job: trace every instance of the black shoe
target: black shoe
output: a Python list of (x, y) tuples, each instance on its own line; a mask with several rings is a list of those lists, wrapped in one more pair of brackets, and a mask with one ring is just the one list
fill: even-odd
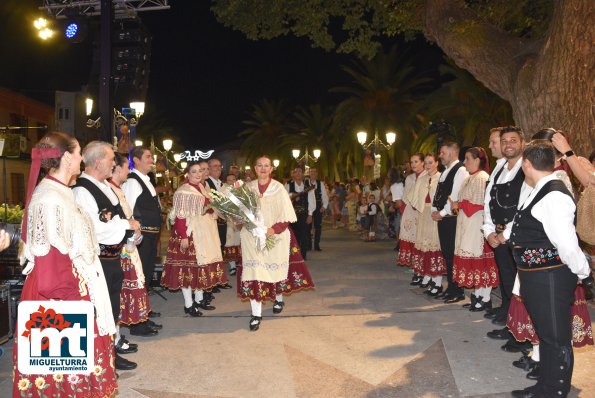
[(156, 330), (160, 330), (163, 329), (163, 325), (162, 324), (158, 324), (153, 321), (149, 319), (149, 320), (146, 321), (147, 325), (152, 328)]
[(194, 307), (209, 311), (214, 310), (217, 308), (215, 307), (210, 305), (203, 300), (199, 302), (193, 302), (193, 305)]
[(474, 307), (478, 300), (478, 297), (476, 296), (472, 293), (470, 296), (470, 303), (463, 304), (461, 308), (465, 308), (470, 309)]
[(280, 301), (275, 301), (274, 305), (273, 306), (273, 312), (274, 314), (278, 314), (282, 312), (284, 307), (284, 302)]
[(232, 276), (236, 275), (237, 271), (237, 269), (235, 268), (231, 268), (229, 272), (230, 276)]
[(536, 398), (540, 396), (539, 392), (537, 390), (537, 386), (533, 386), (527, 388), (523, 390), (513, 390), (511, 393), (512, 397), (517, 398)]
[(477, 303), (469, 309), (472, 312), (480, 312), (486, 310), (487, 308), (491, 308), (492, 303), (491, 300), (487, 302), (485, 302), (481, 300), (479, 300), (478, 303)]
[(423, 283), (423, 278), (421, 283), (420, 281), (419, 287), (423, 289), (427, 289), (431, 286), (429, 285), (433, 285), (433, 281), (431, 279), (427, 281), (429, 282)]
[(495, 317), (497, 318), (492, 319), (492, 324), (496, 325), (497, 326), (506, 326), (506, 318), (499, 317)]
[(484, 313), (484, 318), (489, 319), (495, 319), (499, 314), (500, 312), (498, 307), (497, 309), (493, 309), (490, 311), (486, 311), (485, 315)]
[(499, 340), (506, 340), (510, 339), (510, 333), (507, 328), (503, 328), (505, 329), (497, 329), (487, 333), (487, 335), (490, 339)]
[(192, 317), (201, 317), (203, 314), (193, 305), (189, 306), (191, 307), (185, 307), (184, 305), (184, 312)]
[(135, 336), (148, 337), (154, 336), (158, 334), (158, 331), (152, 328), (146, 323), (139, 323), (141, 324), (133, 325), (130, 329), (130, 334)]
[(433, 286), (431, 290), (430, 289), (428, 295), (432, 297), (435, 297), (442, 293), (443, 289), (443, 287), (441, 286), (435, 287), (437, 286)]
[(115, 356), (115, 369), (118, 370), (131, 370), (136, 368), (137, 364), (124, 358), (117, 354)]
[(125, 335), (120, 335), (120, 340), (122, 344), (126, 344), (130, 347), (138, 349), (138, 344), (132, 343), (131, 343), (126, 339)]
[(526, 378), (530, 379), (531, 380), (537, 380), (539, 379), (540, 367), (540, 362), (536, 362), (536, 363), (532, 370), (527, 373)]
[(502, 350), (506, 352), (514, 353), (523, 352), (524, 349), (523, 345), (518, 344), (515, 342), (509, 340), (507, 343), (502, 346), (501, 347)]
[(131, 345), (126, 345), (126, 348), (124, 348), (125, 342), (124, 342), (122, 337), (121, 337), (118, 342), (115, 346), (116, 353), (119, 354), (125, 354), (136, 353), (138, 350), (138, 348), (135, 344), (135, 347), (129, 346)]
[(152, 310), (149, 314), (149, 318), (156, 318), (161, 317), (161, 313), (153, 311)]
[(445, 298), (444, 303), (447, 304), (457, 303), (457, 302), (465, 300), (465, 296), (463, 293), (462, 295), (452, 296), (449, 298)]
[[(426, 290), (422, 293), (429, 295), (432, 290), (433, 289), (437, 286), (436, 285), (433, 281), (429, 280), (431, 281), (427, 284)], [(421, 288), (421, 285), (420, 286)]]
[(226, 283), (222, 285), (217, 286), (221, 289), (231, 289), (232, 287), (233, 286), (228, 283)]
[(523, 354), (523, 355), (519, 360), (515, 361), (512, 362), (512, 365), (518, 368), (528, 372), (534, 369), (535, 367), (539, 362), (533, 360), (532, 358), (525, 354)]
[(213, 293), (209, 292), (204, 292), (203, 296), (203, 300), (209, 303), (215, 299), (215, 297)]
[(211, 289), (211, 293), (220, 293), (221, 291), (219, 287), (217, 286), (216, 286)]
[(252, 314), (250, 321), (249, 326), (250, 331), (257, 331), (259, 328), (262, 318), (262, 317), (253, 316)]
[(414, 275), (410, 284), (412, 286), (420, 285), (423, 279), (421, 276)]

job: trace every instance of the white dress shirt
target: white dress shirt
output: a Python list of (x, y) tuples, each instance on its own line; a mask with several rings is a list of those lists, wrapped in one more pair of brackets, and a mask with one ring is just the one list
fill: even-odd
[[(329, 198), (326, 189), (325, 184), (318, 180), (314, 181), (310, 180), (310, 185), (320, 184), (321, 192), (322, 204), (322, 208), (326, 209), (328, 208)], [(314, 195), (314, 190), (310, 192)]]
[[(308, 215), (313, 215), (313, 213), (316, 209), (316, 202), (315, 197), (314, 190), (310, 190), (312, 191), (309, 191), (307, 196), (308, 204)], [(305, 187), (304, 181), (303, 180), (301, 186), (300, 184), (299, 186), (297, 182), (293, 181), (295, 190), (296, 193), (300, 193), (304, 191)], [(285, 187), (288, 193), (290, 192), (290, 185), (286, 183)]]
[[(112, 214), (112, 218), (109, 222), (104, 222), (99, 219), (99, 209), (96, 201), (92, 194), (85, 188), (76, 186), (73, 190), (75, 200), (79, 205), (89, 216), (93, 223), (98, 242), (107, 245), (112, 245), (120, 243), (124, 238), (126, 231), (131, 228), (128, 220), (120, 218), (119, 215)], [(83, 172), (79, 178), (86, 178), (98, 187), (109, 199), (112, 204), (116, 205), (119, 201), (116, 195), (112, 190), (107, 181), (101, 182), (89, 175)]]
[[(133, 211), (138, 198), (142, 193), (143, 189), (139, 182), (133, 178), (129, 178), (122, 186), (122, 188), (130, 206)], [(145, 184), (150, 192), (152, 196), (157, 196), (155, 189), (151, 183), (148, 175), (145, 175), (135, 169), (130, 172), (137, 174)]]
[[(586, 258), (579, 246), (574, 222), (576, 207), (572, 198), (561, 192), (555, 191), (547, 194), (537, 203), (532, 207), (531, 212), (532, 216), (542, 223), (548, 238), (557, 249), (563, 263), (567, 265), (580, 279), (584, 279), (590, 275), (590, 268)], [(533, 190), (529, 192), (521, 192), (518, 209), (521, 210), (527, 207), (532, 201), (537, 194), (547, 182), (558, 179), (554, 173), (540, 179)]]
[(403, 200), (404, 192), (404, 184), (401, 182), (395, 182), (397, 183), (393, 183), (390, 187), (390, 190), (393, 202), (399, 200)]
[(207, 177), (213, 182), (215, 186), (217, 191), (220, 191), (222, 186), (222, 181), (218, 179), (216, 179), (211, 176)]
[[(503, 158), (497, 161), (496, 166), (490, 177), (486, 190), (484, 202), (484, 223), (482, 227), (483, 232), (486, 239), (490, 234), (495, 232), (496, 230), (495, 226), (492, 220), (490, 209), (491, 191), (494, 184), (503, 184), (511, 181), (514, 179), (521, 168), (522, 162), (522, 158), (518, 159), (514, 166), (510, 170), (507, 166), (507, 159)], [(502, 232), (504, 239), (509, 240), (512, 226), (512, 220), (506, 225), (506, 229)], [(531, 192), (532, 188), (523, 182), (521, 187), (520, 196), (527, 195)], [(496, 175), (500, 169), (502, 172), (498, 178), (498, 181), (494, 181)]]
[[(461, 166), (457, 171), (454, 177), (453, 186), (450, 195), (450, 200), (447, 199), (445, 206), (441, 211), (440, 209), (440, 215), (444, 217), (451, 214), (451, 205), (450, 201), (458, 201), (458, 196), (461, 186), (463, 182), (469, 175), (469, 174), (464, 166)], [(454, 165), (459, 161), (457, 160), (453, 160), (440, 175), (439, 182), (444, 182), (449, 173)], [(438, 209), (432, 206), (432, 211), (436, 211)]]

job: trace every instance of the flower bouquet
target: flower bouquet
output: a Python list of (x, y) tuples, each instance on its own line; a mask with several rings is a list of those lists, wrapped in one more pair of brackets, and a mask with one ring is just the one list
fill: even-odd
[(238, 224), (242, 224), (251, 232), (255, 239), (257, 244), (257, 248), (261, 251), (268, 250), (274, 247), (276, 243), (276, 239), (272, 237), (267, 237), (267, 228), (264, 223), (258, 204), (258, 195), (244, 185), (243, 181), (240, 180), (235, 182), (233, 186), (225, 185), (218, 191), (212, 190), (210, 196), (211, 203), (206, 207), (216, 209), (221, 214), (231, 219)]

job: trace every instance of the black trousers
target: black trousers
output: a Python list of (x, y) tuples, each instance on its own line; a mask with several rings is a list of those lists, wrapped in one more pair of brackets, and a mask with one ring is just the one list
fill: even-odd
[(142, 263), (143, 272), (145, 277), (145, 288), (148, 289), (151, 285), (155, 268), (155, 261), (157, 253), (157, 247), (159, 235), (158, 233), (151, 233), (143, 232), (143, 239), (140, 245), (136, 246)]
[(521, 284), (521, 294), (528, 312), (531, 317), (540, 340), (540, 373), (537, 385), (540, 397), (566, 397), (570, 390), (573, 367), (573, 358), (571, 316), (571, 306), (574, 300), (574, 293), (577, 283), (577, 276), (571, 272), (569, 268), (565, 266), (560, 268), (541, 271), (518, 271)]
[(291, 223), (290, 226), (292, 229), (297, 241), (301, 251), (303, 258), (306, 259), (310, 244), (309, 242), (310, 238), (310, 230), (311, 226), (307, 223), (307, 219), (308, 215), (307, 212), (303, 212), (299, 213), (296, 213), (297, 219), (296, 223)]
[(439, 221), (438, 222), (438, 231), (441, 250), (446, 262), (448, 286), (446, 292), (448, 294), (454, 296), (459, 296), (464, 294), (464, 289), (458, 286), (458, 285), (453, 279), (453, 264), (455, 244), (456, 229), (457, 217), (452, 216), (448, 216)]
[(220, 223), (218, 219), (218, 225), (217, 223), (218, 229), (218, 233), (220, 240), (221, 245), (222, 249), (224, 247), (226, 242), (227, 224), (225, 223)]
[(115, 259), (100, 259), (107, 286), (111, 304), (114, 321), (117, 325), (120, 312), (120, 295), (124, 277), (124, 273), (121, 266), (120, 257)]
[(502, 302), (501, 311), (505, 316), (508, 312), (512, 296), (512, 293), (516, 276), (517, 270), (510, 246), (507, 244), (502, 244), (494, 249), (494, 257), (499, 271), (500, 283), (499, 285), (502, 298)]
[(313, 213), (312, 218), (312, 222), (309, 227), (309, 238), (311, 243), (312, 237), (312, 229), (314, 229), (314, 248), (316, 249), (320, 248), (321, 233), (322, 221), (323, 216), (320, 209), (316, 209)]

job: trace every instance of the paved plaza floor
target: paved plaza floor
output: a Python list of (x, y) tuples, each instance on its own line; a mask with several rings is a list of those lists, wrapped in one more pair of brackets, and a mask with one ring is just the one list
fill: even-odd
[[(260, 331), (248, 331), (250, 304), (238, 301), (233, 288), (218, 294), (212, 304), (217, 307), (200, 318), (185, 317), (181, 292), (165, 292), (165, 299), (151, 295), (151, 305), (163, 315), (158, 321), (165, 326), (156, 338), (128, 338), (139, 345), (139, 352), (126, 357), (139, 363), (136, 371), (120, 372), (119, 397), (178, 398), (202, 397), (347, 397), (351, 398), (410, 397), (508, 397), (510, 391), (535, 384), (525, 378), (525, 373), (510, 364), (521, 356), (504, 352), (499, 348), (504, 342), (486, 338), (486, 332), (497, 328), (480, 313), (472, 313), (461, 308), (461, 303), (446, 305), (428, 297), (409, 285), (411, 275), (395, 264), (394, 242), (363, 243), (354, 235), (342, 230), (323, 229), (322, 252), (308, 252), (308, 264), (317, 289), (286, 297), (286, 307), (280, 315), (273, 315), (271, 303), (265, 304)], [(572, 397), (595, 397), (595, 348), (576, 349)], [(11, 396), (11, 346), (5, 344), (5, 354), (0, 360), (0, 397)], [(590, 303), (591, 318), (595, 319), (595, 307)]]

